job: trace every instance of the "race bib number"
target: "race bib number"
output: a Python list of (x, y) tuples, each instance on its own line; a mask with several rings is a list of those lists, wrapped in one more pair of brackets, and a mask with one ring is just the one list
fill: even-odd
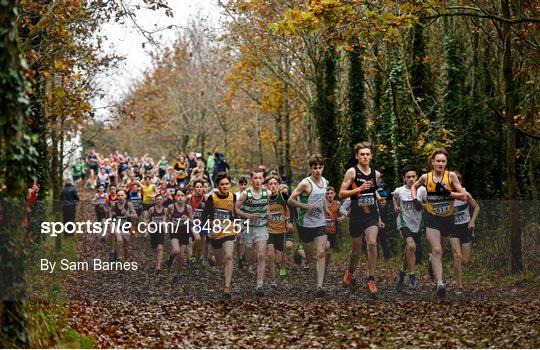
[(195, 209), (193, 214), (194, 218), (201, 218), (202, 216), (203, 210), (201, 209)]
[(157, 216), (152, 217), (152, 222), (156, 223), (160, 223), (164, 221), (164, 218), (161, 216)]
[(446, 202), (441, 202), (443, 203), (434, 203), (432, 207), (433, 207), (434, 212), (437, 214), (443, 214), (448, 212), (450, 208), (450, 203)]
[(278, 212), (274, 213), (270, 213), (271, 219), (271, 221), (278, 222), (276, 221), (281, 221), (283, 218), (283, 213), (281, 212)]
[(266, 224), (267, 220), (267, 217), (265, 216), (260, 216), (254, 219), (250, 219), (251, 224), (256, 225), (262, 225)]
[(375, 198), (374, 194), (370, 194), (365, 194), (361, 195), (358, 199), (358, 206), (371, 206), (375, 205)]
[(214, 215), (214, 219), (223, 220), (230, 220), (230, 212), (226, 210), (220, 209), (215, 209)]
[(401, 204), (402, 210), (405, 211), (412, 211), (414, 209), (412, 201), (402, 201)]
[(322, 217), (323, 212), (321, 208), (315, 208), (314, 210), (310, 211), (310, 215), (314, 217), (318, 218)]
[(326, 227), (329, 228), (333, 228), (335, 225), (335, 223), (333, 219), (326, 219)]

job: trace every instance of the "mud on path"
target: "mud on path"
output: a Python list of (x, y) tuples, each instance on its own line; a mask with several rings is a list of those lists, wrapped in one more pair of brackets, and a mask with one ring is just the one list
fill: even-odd
[[(399, 293), (395, 292), (395, 271), (379, 270), (379, 297), (375, 300), (370, 298), (363, 283), (353, 289), (345, 289), (340, 285), (344, 263), (331, 263), (325, 279), (327, 298), (317, 299), (314, 294), (315, 280), (314, 270), (307, 273), (292, 270), (283, 278), (279, 278), (279, 288), (273, 291), (267, 286), (264, 298), (254, 298), (255, 275), (246, 269), (240, 270), (235, 266), (233, 277), (233, 299), (227, 302), (221, 299), (223, 279), (221, 270), (217, 268), (201, 269), (199, 276), (187, 268), (182, 271), (180, 284), (172, 285), (173, 270), (165, 269), (160, 275), (154, 272), (154, 257), (147, 240), (135, 239), (132, 243), (132, 254), (129, 260), (138, 262), (138, 271), (74, 271), (66, 282), (71, 326), (84, 335), (96, 338), (96, 347), (272, 347), (483, 347), (540, 347), (540, 302), (537, 289), (533, 291), (521, 288), (502, 289), (486, 281), (478, 281), (468, 286), (464, 296), (456, 296), (450, 283), (447, 300), (438, 302), (426, 276), (419, 276), (418, 287), (414, 292)], [(77, 237), (79, 261), (91, 261), (96, 258), (107, 260), (107, 246), (96, 237), (85, 234)], [(95, 214), (91, 205), (82, 203), (78, 211), (79, 220), (93, 219)], [(166, 241), (165, 252), (170, 252), (170, 244)], [(83, 192), (83, 199), (88, 199), (89, 193)]]

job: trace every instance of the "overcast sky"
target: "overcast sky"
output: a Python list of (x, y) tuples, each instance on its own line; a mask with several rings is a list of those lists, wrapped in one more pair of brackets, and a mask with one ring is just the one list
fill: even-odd
[[(104, 119), (109, 115), (106, 106), (116, 103), (128, 90), (130, 86), (141, 77), (143, 72), (150, 67), (150, 59), (149, 52), (151, 45), (146, 44), (146, 48), (141, 47), (147, 40), (135, 27), (132, 21), (126, 20), (124, 24), (116, 23), (106, 24), (103, 28), (101, 34), (105, 35), (108, 39), (104, 46), (106, 53), (113, 53), (125, 57), (119, 68), (99, 77), (97, 83), (105, 90), (105, 97), (101, 99), (96, 99), (93, 103), (99, 118)], [(163, 11), (138, 10), (136, 14), (137, 25), (151, 32), (157, 28), (165, 28), (170, 25), (185, 27), (190, 17), (200, 15), (208, 18), (209, 23), (213, 26), (218, 26), (221, 12), (216, 0), (168, 0), (169, 6), (173, 9), (174, 17), (172, 18), (166, 16)], [(169, 46), (176, 36), (177, 31), (182, 30), (174, 27), (154, 34), (154, 38), (159, 42), (160, 46)], [(130, 4), (142, 3), (142, 0), (127, 0)]]

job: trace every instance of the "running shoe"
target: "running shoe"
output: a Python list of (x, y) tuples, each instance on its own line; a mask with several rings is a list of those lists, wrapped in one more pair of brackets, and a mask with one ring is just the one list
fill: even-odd
[(109, 262), (113, 262), (116, 261), (116, 253), (114, 252), (109, 252)]
[(463, 295), (464, 293), (464, 289), (463, 287), (459, 287), (456, 291), (456, 295)]
[(172, 283), (173, 285), (177, 285), (180, 281), (180, 277), (178, 275), (174, 275), (172, 279)]
[(416, 289), (417, 283), (417, 282), (416, 278), (414, 274), (410, 275), (409, 276), (408, 282), (409, 288), (410, 289)]
[(226, 299), (230, 300), (232, 297), (231, 291), (230, 287), (225, 287), (223, 293), (223, 298)]
[(316, 297), (319, 298), (324, 298), (326, 296), (326, 292), (322, 287), (318, 287), (316, 291)]
[(308, 264), (304, 264), (303, 269), (304, 272), (309, 272), (310, 268), (310, 265)]
[(350, 271), (346, 270), (343, 277), (343, 286), (345, 287), (349, 287), (356, 284), (356, 270), (354, 273), (350, 273)]
[(283, 277), (287, 275), (287, 272), (285, 268), (284, 267), (280, 267), (279, 272), (279, 276), (282, 277)]
[(196, 271), (197, 269), (198, 271), (198, 264), (195, 258), (192, 257), (189, 262), (189, 265), (191, 269)]
[(261, 287), (257, 287), (255, 291), (255, 295), (258, 297), (263, 297), (264, 295), (263, 288)]
[(376, 283), (374, 279), (370, 279), (369, 281), (368, 279), (368, 288), (371, 295), (373, 295), (377, 294), (377, 288)]
[(442, 283), (441, 285), (437, 285), (437, 289), (436, 294), (437, 292), (438, 297), (442, 299), (446, 297), (446, 289), (444, 285)]
[(399, 293), (400, 292), (402, 291), (404, 286), (405, 272), (403, 271), (399, 271), (398, 277), (398, 281), (396, 289)]
[(277, 289), (278, 287), (277, 282), (275, 281), (276, 280), (272, 281), (270, 286), (272, 287), (270, 288)]

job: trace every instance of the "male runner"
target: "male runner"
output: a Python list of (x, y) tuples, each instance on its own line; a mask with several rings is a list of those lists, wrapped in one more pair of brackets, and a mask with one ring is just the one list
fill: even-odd
[(116, 240), (116, 251), (115, 257), (119, 261), (125, 261), (129, 256), (129, 241), (131, 233), (129, 231), (125, 232), (121, 229), (122, 223), (135, 219), (137, 215), (131, 203), (126, 201), (126, 195), (124, 190), (118, 190), (117, 195), (118, 201), (111, 208), (109, 215), (109, 217), (116, 220), (117, 224), (117, 231), (115, 232)]
[[(475, 224), (480, 211), (480, 206), (470, 193), (463, 187), (463, 190), (466, 195), (466, 200), (464, 201), (456, 199), (454, 203), (454, 220), (455, 228), (454, 232), (450, 237), (450, 243), (452, 248), (454, 261), (454, 272), (457, 288), (456, 294), (461, 296), (464, 292), (462, 277), (462, 267), (467, 267), (469, 263), (471, 241), (476, 224)], [(456, 174), (461, 185), (463, 185), (463, 180), (461, 174), (456, 171)], [(470, 211), (470, 205), (473, 209), (473, 213), (471, 218)]]
[(312, 261), (315, 253), (317, 278), (317, 287), (316, 296), (323, 297), (327, 294), (323, 288), (325, 269), (326, 247), (327, 237), (325, 229), (326, 227), (326, 215), (330, 215), (326, 206), (325, 198), (328, 181), (322, 175), (324, 168), (324, 164), (322, 156), (315, 154), (309, 160), (310, 176), (303, 179), (292, 193), (288, 201), (290, 205), (299, 208), (297, 223), (299, 236), (306, 254), (306, 259), (308, 263)]
[[(397, 290), (402, 292), (406, 273), (408, 276), (408, 285), (409, 289), (416, 289), (416, 284), (415, 269), (416, 261), (415, 257), (416, 245), (420, 240), (419, 232), (421, 227), (422, 215), (422, 211), (414, 209), (411, 188), (417, 179), (417, 174), (415, 168), (411, 166), (406, 166), (402, 171), (402, 177), (404, 185), (395, 189), (393, 196), (393, 204), (394, 210), (397, 215), (397, 228), (405, 242), (404, 258), (402, 267), (399, 272), (398, 279)], [(417, 194), (417, 198), (421, 202), (425, 201), (426, 194), (425, 187), (420, 187)]]
[(156, 273), (160, 273), (162, 269), (163, 253), (164, 236), (165, 232), (165, 227), (163, 224), (165, 221), (165, 216), (168, 215), (168, 209), (163, 206), (164, 200), (163, 196), (160, 194), (155, 195), (155, 205), (151, 207), (148, 211), (146, 215), (145, 220), (147, 224), (147, 233), (149, 228), (148, 223), (150, 222), (155, 223), (157, 230), (156, 232), (150, 232), (150, 239), (151, 247), (156, 253), (156, 265), (155, 269)]
[(269, 222), (268, 227), (269, 233), (269, 237), (267, 245), (267, 254), (271, 280), (271, 288), (277, 288), (276, 273), (276, 266), (280, 266), (280, 275), (285, 275), (286, 273), (283, 266), (283, 254), (284, 250), (285, 236), (290, 225), (289, 221), (287, 204), (288, 196), (280, 191), (280, 177), (272, 175), (266, 179), (267, 187), (271, 193), (269, 205)]
[(268, 239), (268, 228), (269, 190), (262, 188), (263, 180), (263, 172), (258, 169), (251, 172), (251, 187), (242, 192), (236, 202), (236, 211), (237, 215), (249, 220), (249, 226), (247, 227), (243, 236), (243, 243), (246, 250), (246, 256), (249, 264), (252, 265), (257, 261), (257, 275), (256, 288), (255, 292), (258, 297), (263, 296), (263, 291), (264, 277), (266, 266), (266, 247)]
[(368, 277), (368, 290), (373, 297), (377, 292), (377, 288), (374, 276), (376, 271), (377, 257), (377, 237), (379, 229), (385, 227), (380, 217), (378, 202), (381, 198), (377, 191), (378, 185), (380, 182), (380, 172), (375, 170), (370, 167), (370, 163), (372, 159), (372, 145), (368, 142), (363, 142), (355, 145), (354, 149), (355, 157), (359, 163), (353, 167), (349, 168), (345, 174), (339, 193), (340, 199), (351, 197), (349, 227), (349, 233), (351, 237), (352, 244), (352, 248), (349, 260), (349, 268), (344, 272), (343, 282), (344, 286), (350, 286), (356, 282), (356, 267), (360, 258), (362, 242), (365, 239), (367, 243)]

